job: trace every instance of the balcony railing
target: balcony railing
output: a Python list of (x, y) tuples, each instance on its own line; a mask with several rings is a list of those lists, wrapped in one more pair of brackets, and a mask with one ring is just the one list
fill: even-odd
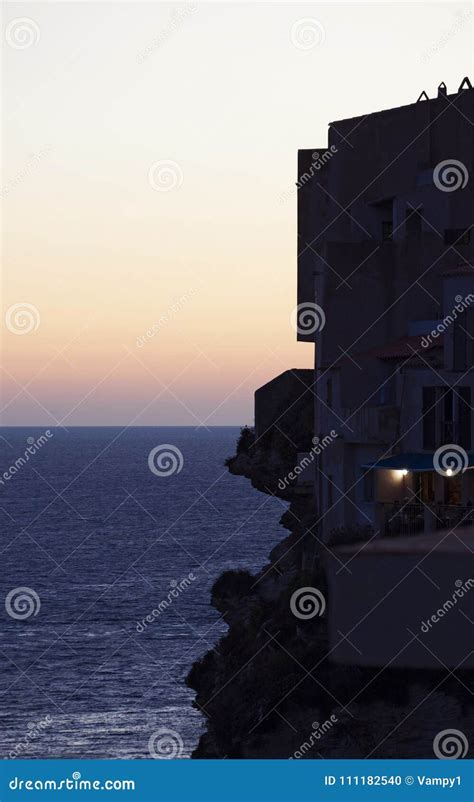
[(412, 535), (420, 533), (424, 531), (424, 508), (422, 504), (409, 504), (405, 505), (395, 504), (382, 504), (383, 514), (382, 522), (385, 535), (393, 536), (398, 535)]
[(406, 505), (389, 503), (380, 503), (382, 514), (380, 523), (384, 534), (389, 536), (414, 535), (427, 531), (431, 531), (455, 528), (459, 526), (466, 526), (474, 524), (474, 507), (470, 505), (450, 505), (411, 503)]

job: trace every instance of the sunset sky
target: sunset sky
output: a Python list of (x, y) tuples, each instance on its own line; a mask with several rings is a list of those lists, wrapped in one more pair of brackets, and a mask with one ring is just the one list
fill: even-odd
[[(296, 303), (296, 149), (325, 147), (328, 122), (415, 101), (423, 88), (433, 97), (441, 80), (454, 92), (466, 74), (473, 78), (472, 7), (462, 3), (361, 4), (235, 3), (6, 3), (4, 4), (3, 92), (2, 253), (2, 425), (216, 425), (252, 423), (254, 389), (287, 368), (311, 366), (312, 345), (298, 344), (289, 317)], [(316, 45), (307, 48), (295, 25), (304, 18), (318, 21)], [(18, 333), (20, 309), (26, 303), (28, 333)], [(27, 17), (28, 47), (14, 22)]]

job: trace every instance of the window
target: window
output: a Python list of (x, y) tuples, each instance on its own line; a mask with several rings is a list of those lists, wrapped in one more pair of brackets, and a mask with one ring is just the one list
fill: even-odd
[(445, 229), (444, 234), (444, 241), (446, 245), (462, 245), (469, 244), (471, 240), (470, 237), (470, 229)]
[(326, 400), (327, 406), (331, 409), (332, 409), (333, 403), (333, 393), (332, 380), (330, 377), (327, 381), (326, 388)]
[(471, 389), (468, 385), (463, 387), (459, 388), (458, 407), (458, 444), (468, 451), (471, 447)]
[(468, 385), (454, 389), (443, 387), (423, 387), (423, 448), (427, 450), (434, 450), (443, 443), (455, 443), (469, 451), (471, 447), (471, 389)]
[(420, 210), (409, 207), (406, 209), (405, 224), (406, 235), (415, 235), (421, 233), (422, 227), (422, 218)]
[(422, 406), (423, 418), (423, 449), (430, 450), (434, 450), (436, 447), (436, 387), (423, 387), (423, 394)]
[(373, 502), (374, 500), (375, 477), (374, 473), (374, 469), (363, 469), (362, 474), (362, 500), (365, 502)]
[(453, 341), (454, 341), (453, 368), (456, 371), (464, 371), (473, 364), (474, 354), (474, 309), (470, 308), (464, 312), (462, 318), (455, 321)]
[(434, 480), (434, 476), (433, 472), (424, 472), (416, 474), (417, 490), (416, 495), (418, 500), (422, 503), (431, 503), (435, 501)]
[(393, 232), (393, 224), (392, 220), (383, 220), (382, 223), (382, 241), (391, 241)]

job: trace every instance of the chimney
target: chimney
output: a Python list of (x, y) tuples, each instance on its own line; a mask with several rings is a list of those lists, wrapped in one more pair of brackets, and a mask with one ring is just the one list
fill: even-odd
[(438, 98), (447, 96), (447, 89), (446, 85), (443, 81), (438, 87)]

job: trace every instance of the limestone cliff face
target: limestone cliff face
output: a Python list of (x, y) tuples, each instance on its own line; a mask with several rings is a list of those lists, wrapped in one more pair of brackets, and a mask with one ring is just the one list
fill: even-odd
[(290, 502), (295, 496), (295, 491), (290, 482), (282, 492), (281, 482), (295, 466), (297, 459), (297, 451), (285, 436), (276, 430), (271, 430), (262, 438), (255, 440), (252, 430), (244, 428), (237, 444), (237, 454), (225, 461), (230, 473), (243, 476), (249, 479), (255, 488), (263, 492), (272, 493)]
[(289, 758), (300, 759), (382, 757), (433, 758), (433, 739), (436, 734), (451, 727), (466, 733), (473, 732), (474, 706), (464, 687), (472, 685), (472, 674), (459, 670), (455, 679), (446, 672), (361, 668), (331, 664), (327, 638), (326, 615), (302, 621), (291, 612), (290, 601), (294, 592), (305, 587), (316, 587), (327, 593), (312, 500), (294, 488), (278, 491), (278, 479), (292, 457), (275, 449), (273, 455), (245, 448), (228, 462), (229, 471), (249, 477), (254, 485), (265, 492), (275, 492), (291, 504), (280, 521), (289, 533), (269, 555), (269, 562), (256, 576), (244, 571), (228, 571), (217, 580), (212, 591), (212, 603), (222, 614), (229, 627), (228, 632), (217, 645), (192, 667), (186, 682), (197, 692), (195, 704), (207, 717), (207, 729), (194, 753), (193, 758)]

